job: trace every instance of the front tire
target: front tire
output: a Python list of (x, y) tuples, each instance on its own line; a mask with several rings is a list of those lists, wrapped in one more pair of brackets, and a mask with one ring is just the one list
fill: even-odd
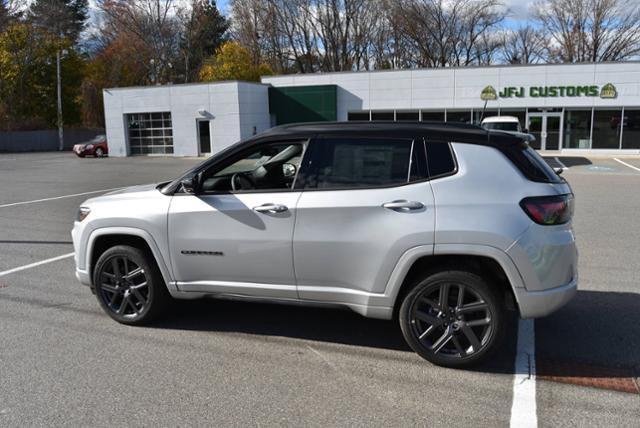
[(113, 319), (123, 324), (134, 325), (146, 324), (161, 315), (166, 308), (171, 299), (163, 279), (152, 256), (137, 248), (123, 245), (113, 247), (104, 252), (99, 258), (94, 271), (93, 282), (97, 299), (104, 311)]
[(500, 345), (506, 328), (504, 307), (495, 290), (488, 285), (482, 277), (472, 272), (450, 270), (431, 274), (416, 281), (413, 287), (403, 300), (399, 312), (399, 322), (405, 340), (414, 351), (427, 360), (437, 365), (455, 368), (467, 367), (476, 364), (485, 359)]

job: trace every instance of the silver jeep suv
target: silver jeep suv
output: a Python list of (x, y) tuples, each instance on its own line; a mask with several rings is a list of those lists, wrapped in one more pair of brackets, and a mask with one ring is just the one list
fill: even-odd
[(370, 318), (397, 319), (407, 343), (421, 356), (441, 366), (460, 367), (480, 361), (497, 347), (508, 325), (507, 310), (514, 310), (523, 318), (542, 317), (556, 310), (573, 297), (577, 288), (577, 253), (571, 224), (573, 197), (571, 188), (525, 143), (514, 136), (473, 126), (419, 123), (349, 123), (298, 124), (278, 127), (222, 151), (173, 182), (133, 187), (85, 201), (72, 230), (77, 278), (94, 291), (102, 308), (116, 321), (127, 324), (145, 324), (166, 310), (173, 298), (227, 297), (346, 307)]

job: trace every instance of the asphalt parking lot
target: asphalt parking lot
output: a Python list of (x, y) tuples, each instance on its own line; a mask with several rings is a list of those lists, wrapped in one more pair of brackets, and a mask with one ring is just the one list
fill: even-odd
[[(68, 153), (0, 154), (0, 306), (0, 426), (213, 425), (220, 426), (291, 425), (424, 426), (445, 425), (504, 426), (519, 417), (520, 405), (513, 405), (520, 378), (534, 386), (535, 396), (524, 394), (525, 408), (533, 409), (539, 426), (638, 426), (640, 422), (640, 220), (640, 158), (549, 158), (549, 163), (559, 162), (577, 197), (574, 224), (580, 252), (580, 292), (571, 303), (551, 317), (535, 321), (531, 347), (536, 353), (529, 366), (535, 377), (515, 368), (519, 324), (515, 317), (505, 348), (492, 362), (472, 370), (446, 370), (423, 361), (405, 345), (398, 327), (392, 322), (365, 319), (347, 311), (210, 300), (178, 303), (166, 319), (150, 327), (124, 327), (103, 314), (89, 288), (79, 285), (74, 275), (70, 230), (80, 202), (107, 189), (170, 179), (199, 161), (191, 159), (151, 158), (79, 159)], [(60, 256), (56, 261), (39, 265), (32, 264)]]

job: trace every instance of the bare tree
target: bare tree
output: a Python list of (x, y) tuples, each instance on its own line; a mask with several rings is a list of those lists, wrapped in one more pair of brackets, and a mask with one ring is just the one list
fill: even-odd
[(420, 67), (434, 67), (461, 66), (491, 62), (499, 45), (496, 38), (489, 34), (499, 28), (499, 24), (505, 18), (506, 11), (499, 0), (400, 0), (395, 3), (399, 14), (404, 18), (400, 23), (400, 32), (411, 44), (411, 48), (416, 54), (416, 65)]
[(269, 56), (278, 61), (278, 68), (286, 70), (291, 68), (296, 71), (303, 73), (316, 71), (318, 67), (317, 60), (317, 39), (313, 24), (313, 5), (311, 0), (265, 0), (267, 8), (266, 12), (272, 25), (265, 32), (266, 40), (270, 42)]
[(150, 57), (147, 66), (150, 83), (155, 84), (170, 82), (173, 77), (173, 71), (174, 63), (178, 60), (175, 55), (178, 51), (179, 37), (179, 25), (176, 18), (177, 11), (173, 0), (97, 0), (97, 5), (106, 17), (105, 30), (115, 35), (126, 32), (137, 38), (148, 50)]
[(379, 68), (434, 67), (493, 63), (502, 41), (496, 34), (506, 12), (500, 0), (243, 0), (233, 0), (231, 4), (234, 37), (254, 55), (256, 61), (265, 61), (277, 72), (294, 72), (337, 71)]
[(458, 28), (459, 40), (457, 44), (455, 65), (469, 65), (473, 64), (486, 65), (492, 63), (494, 57), (500, 46), (500, 40), (492, 33), (506, 17), (506, 10), (500, 0), (481, 0), (475, 1), (461, 0), (460, 23), (453, 25)]
[(251, 53), (254, 63), (259, 63), (263, 61), (262, 57), (264, 50), (261, 39), (265, 24), (266, 14), (261, 0), (232, 0), (230, 6), (232, 18), (231, 25), (231, 35), (236, 40)]
[(546, 41), (541, 31), (537, 30), (530, 25), (526, 25), (513, 30), (506, 31), (502, 36), (501, 48), (503, 61), (509, 64), (529, 64), (541, 62), (545, 59), (545, 53), (547, 45)]
[(593, 62), (626, 60), (640, 54), (640, 3), (635, 0), (539, 0), (535, 5), (534, 16), (551, 39), (548, 51), (551, 60), (562, 62)]

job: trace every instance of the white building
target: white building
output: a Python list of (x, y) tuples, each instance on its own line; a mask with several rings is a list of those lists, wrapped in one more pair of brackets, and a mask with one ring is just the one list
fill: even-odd
[(176, 155), (194, 156), (211, 153), (277, 124), (322, 120), (430, 120), (454, 122), (479, 122), (482, 116), (511, 115), (519, 118), (522, 125), (536, 135), (535, 148), (563, 152), (608, 152), (640, 154), (640, 62), (560, 65), (504, 66), (290, 75), (263, 77), (262, 83), (230, 82), (153, 87), (108, 89), (104, 91), (107, 135), (112, 156), (172, 153)]
[(173, 154), (179, 156), (196, 156), (212, 153), (270, 127), (270, 117), (268, 107), (268, 87), (262, 84), (245, 82), (221, 82), (212, 84), (195, 84), (104, 89), (104, 98), (106, 130), (110, 156), (122, 156), (144, 154)]

